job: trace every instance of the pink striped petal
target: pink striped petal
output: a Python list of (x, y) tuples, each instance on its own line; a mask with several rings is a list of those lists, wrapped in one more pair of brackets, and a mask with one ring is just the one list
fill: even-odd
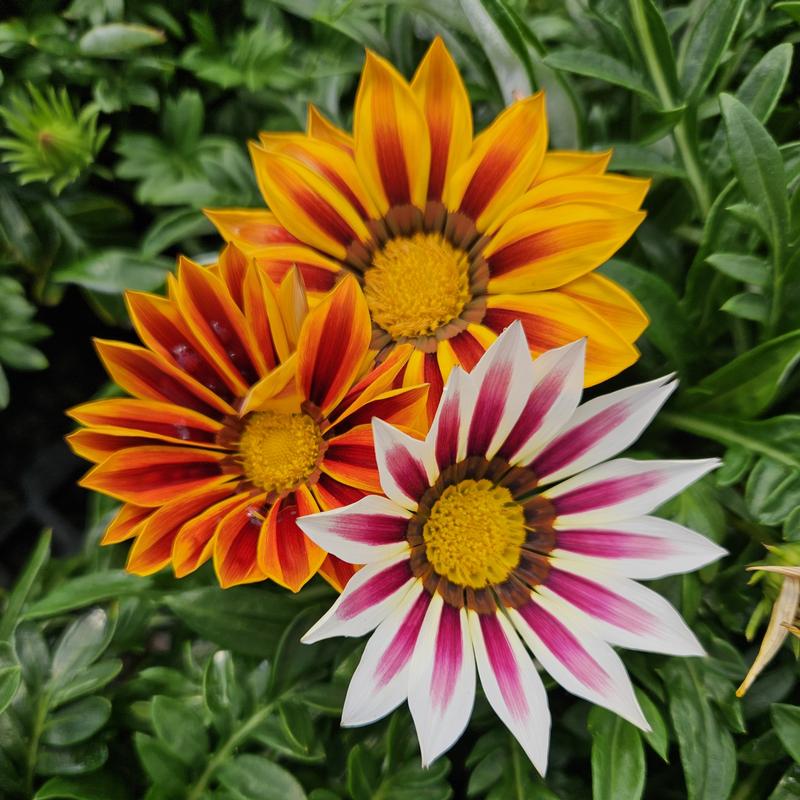
[(481, 615), (471, 610), (468, 614), (472, 641), (481, 684), (487, 699), (497, 714), (518, 741), (539, 773), (545, 775), (549, 743), (550, 717), (545, 690), (531, 659), (522, 643), (504, 614)]
[(675, 655), (704, 655), (703, 648), (675, 609), (659, 594), (633, 581), (595, 566), (562, 559), (554, 562), (545, 583), (537, 586), (537, 593), (552, 601), (549, 608), (558, 617), (562, 611), (579, 614), (596, 634), (608, 642), (631, 649)]
[(556, 549), (551, 554), (558, 559), (585, 560), (599, 564), (610, 571), (630, 578), (653, 579), (675, 574), (693, 571), (724, 556), (728, 552), (703, 536), (676, 523), (656, 517), (644, 516), (628, 520), (582, 528), (561, 529), (557, 523)]
[(430, 484), (434, 483), (443, 469), (464, 459), (467, 452), (467, 435), (475, 401), (475, 392), (473, 384), (468, 376), (458, 365), (451, 370), (430, 429), (426, 437), (426, 462)]
[(511, 324), (489, 348), (471, 372), (470, 377), (477, 393), (468, 436), (467, 455), (493, 458), (518, 420), (533, 388), (534, 374), (529, 348), (521, 322), (517, 320)]
[(544, 496), (553, 502), (559, 528), (590, 527), (598, 523), (612, 522), (648, 513), (720, 464), (718, 459), (682, 461), (617, 459), (594, 467), (543, 492)]
[(415, 439), (378, 418), (373, 418), (372, 423), (376, 457), (381, 485), (387, 497), (408, 510), (415, 511), (420, 497), (430, 487), (425, 465), (428, 448), (425, 442)]
[(644, 730), (651, 730), (636, 699), (629, 677), (620, 658), (608, 644), (594, 635), (577, 614), (564, 614), (562, 608), (556, 612), (546, 598), (535, 594), (530, 602), (516, 609), (509, 609), (509, 615), (514, 625), (534, 655), (551, 676), (569, 692), (610, 709)]
[(527, 464), (570, 419), (580, 401), (584, 378), (585, 340), (581, 339), (568, 345), (545, 352), (533, 361), (534, 384), (517, 421), (498, 450), (498, 455), (514, 464)]
[(421, 581), (416, 581), (400, 603), (377, 628), (368, 641), (358, 666), (350, 682), (343, 709), (342, 726), (360, 726), (376, 721), (389, 713), (407, 698), (409, 668), (416, 643), (430, 600), (430, 595), (423, 589)]
[(405, 535), (410, 513), (387, 498), (373, 495), (365, 497), (350, 505), (333, 510), (304, 516), (297, 519), (297, 524), (308, 537), (326, 551), (351, 564), (365, 564), (383, 560), (388, 557), (409, 550)]
[(368, 564), (354, 574), (330, 609), (302, 638), (303, 643), (309, 644), (332, 636), (360, 636), (372, 630), (384, 620), (402, 600), (416, 580), (412, 575), (407, 553), (403, 553), (378, 562)]
[(413, 655), (409, 677), (409, 705), (419, 740), (423, 766), (426, 767), (451, 747), (460, 736), (468, 724), (474, 701), (476, 680), (474, 658), (471, 645), (466, 612), (463, 608), (459, 610), (443, 602), (441, 595), (437, 594), (432, 597)]
[(668, 382), (669, 376), (651, 382), (630, 387), (595, 398), (577, 408), (568, 423), (548, 445), (534, 459), (531, 466), (538, 476), (540, 484), (551, 483), (566, 478), (614, 456), (632, 444), (641, 434), (676, 387), (677, 381)]

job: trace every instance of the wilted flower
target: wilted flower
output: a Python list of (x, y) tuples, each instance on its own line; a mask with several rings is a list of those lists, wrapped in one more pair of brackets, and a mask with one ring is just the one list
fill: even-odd
[(583, 381), (584, 342), (548, 351), (532, 363), (521, 324), (515, 322), (479, 361), (470, 375), (455, 367), (446, 386), (431, 429), (422, 442), (377, 419), (373, 423), (383, 497), (369, 497), (347, 507), (298, 520), (302, 529), (319, 545), (343, 559), (364, 564), (325, 616), (303, 637), (306, 643), (333, 636), (362, 636), (375, 628), (350, 684), (343, 712), (344, 725), (362, 725), (380, 718), (408, 698), (425, 765), (452, 746), (469, 722), (478, 674), (485, 696), (541, 773), (546, 767), (550, 720), (544, 687), (525, 645), (549, 673), (568, 690), (612, 710), (647, 731), (648, 726), (623, 665), (611, 645), (674, 655), (701, 655), (703, 648), (675, 610), (662, 596), (634, 581), (694, 570), (720, 557), (725, 552), (702, 536), (675, 523), (646, 514), (716, 466), (718, 460), (676, 461), (606, 460), (632, 444), (676, 386), (668, 377), (603, 395), (578, 406)]

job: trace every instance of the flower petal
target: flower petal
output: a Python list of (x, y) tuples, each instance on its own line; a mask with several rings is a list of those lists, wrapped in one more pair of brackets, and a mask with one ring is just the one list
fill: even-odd
[(226, 454), (214, 451), (164, 445), (136, 447), (116, 452), (106, 460), (89, 471), (80, 482), (81, 486), (142, 506), (157, 506), (202, 488), (211, 488), (229, 480), (232, 476), (223, 471), (222, 461), (226, 458)]
[(125, 541), (138, 535), (144, 522), (153, 512), (153, 508), (142, 507), (129, 503), (124, 503), (109, 524), (100, 542), (101, 545), (108, 545)]
[(262, 515), (266, 495), (248, 496), (228, 511), (217, 524), (213, 541), (213, 565), (221, 588), (264, 580), (268, 576), (258, 567), (257, 546), (260, 532), (264, 519)]
[(378, 626), (400, 603), (417, 580), (412, 574), (407, 553), (402, 553), (384, 560), (366, 565), (355, 574), (326, 614), (301, 638), (306, 645), (333, 636), (361, 637)]
[(371, 424), (362, 424), (340, 435), (327, 440), (327, 447), (320, 465), (322, 472), (345, 484), (373, 493), (381, 493), (381, 487), (376, 459)]
[(97, 464), (107, 459), (111, 454), (120, 450), (153, 444), (152, 438), (125, 435), (121, 430), (105, 428), (101, 430), (93, 429), (81, 429), (74, 431), (65, 437), (68, 444), (74, 453), (80, 457)]
[(537, 586), (536, 593), (551, 601), (548, 607), (556, 617), (562, 618), (562, 614), (578, 613), (597, 635), (612, 644), (635, 650), (683, 656), (704, 655), (703, 648), (676, 610), (659, 594), (629, 579), (614, 574), (597, 566), (562, 559), (552, 564), (546, 582)]
[(407, 83), (388, 61), (368, 50), (355, 102), (354, 117), (355, 161), (362, 176), (380, 211), (384, 215), (393, 207), (411, 204), (422, 210), (425, 205), (431, 156), (427, 125), (421, 108)]
[(524, 193), (539, 170), (547, 145), (547, 124), (543, 92), (514, 103), (502, 112), (490, 126), (475, 139), (470, 156), (453, 175), (445, 190), (445, 202), (449, 210), (461, 212), (474, 221), (479, 231), (484, 231), (502, 210)]
[(712, 458), (699, 460), (656, 460), (640, 461), (629, 459), (616, 459), (599, 465), (545, 490), (541, 495), (553, 503), (556, 515), (556, 524), (561, 528), (591, 526), (597, 523), (613, 522), (648, 513), (719, 465), (719, 459)]
[(612, 151), (595, 152), (558, 150), (551, 150), (545, 154), (541, 167), (534, 180), (534, 184), (558, 177), (577, 175), (602, 175), (605, 171), (611, 158)]
[(363, 490), (342, 483), (326, 474), (321, 473), (317, 482), (310, 488), (321, 510), (330, 510), (357, 502), (367, 494)]
[(436, 36), (417, 70), (411, 83), (411, 88), (424, 112), (429, 133), (431, 152), (428, 186), (428, 200), (441, 201), (448, 179), (467, 158), (471, 149), (473, 128), (470, 101), (457, 67), (441, 38)]
[(427, 766), (452, 746), (466, 728), (473, 708), (476, 684), (475, 661), (471, 645), (467, 611), (444, 603), (440, 594), (436, 593), (431, 600), (414, 649), (409, 676), (408, 702), (419, 740), (423, 768)]
[(246, 252), (258, 251), (266, 246), (278, 243), (296, 242), (298, 240), (282, 226), (275, 215), (264, 209), (227, 209), (205, 209), (204, 213), (212, 222), (226, 242), (233, 242), (242, 250)]
[(418, 635), (430, 601), (430, 595), (423, 590), (421, 581), (416, 581), (400, 602), (380, 624), (369, 639), (349, 685), (342, 714), (342, 725), (347, 727), (365, 725), (380, 719), (400, 705), (408, 696), (408, 678), (411, 661)]
[(645, 731), (651, 730), (637, 700), (630, 680), (621, 659), (608, 644), (594, 634), (577, 613), (564, 614), (564, 608), (556, 607), (540, 594), (520, 608), (508, 609), (511, 621), (536, 658), (553, 678), (569, 692), (613, 711)]
[(470, 632), (481, 684), (487, 699), (494, 710), (518, 741), (538, 772), (543, 775), (546, 768), (549, 745), (550, 716), (545, 689), (532, 661), (510, 623), (502, 613), (480, 615), (474, 611), (468, 611)]
[(704, 536), (669, 520), (651, 516), (644, 516), (621, 521), (578, 528), (562, 528), (557, 524), (555, 548), (552, 552), (554, 558), (596, 563), (610, 572), (637, 579), (653, 579), (675, 574), (694, 571), (724, 556), (726, 551)]
[(244, 283), (251, 260), (234, 244), (227, 244), (220, 254), (216, 265), (211, 267), (209, 271), (215, 271), (224, 284), (229, 295), (239, 309), (244, 311), (243, 293)]
[(445, 387), (429, 432), (426, 438), (426, 447), (424, 453), (430, 484), (434, 484), (442, 470), (465, 459), (467, 454), (467, 438), (475, 404), (476, 393), (474, 383), (460, 367), (456, 367), (451, 372)]
[(272, 580), (294, 592), (299, 591), (317, 571), (325, 559), (326, 552), (305, 535), (298, 525), (298, 518), (319, 511), (310, 489), (301, 487), (293, 493), (275, 503), (270, 510), (264, 525), (258, 544), (258, 561), (260, 569)]
[(368, 350), (371, 336), (371, 328), (368, 308), (362, 292), (354, 278), (347, 276), (310, 312), (302, 328), (298, 345), (298, 386), (305, 399), (309, 400), (319, 408), (323, 416), (327, 416), (345, 396), (356, 379)]
[(405, 536), (411, 514), (387, 498), (379, 496), (368, 496), (347, 507), (299, 518), (298, 524), (302, 531), (321, 548), (347, 562), (364, 564), (382, 560), (401, 552), (408, 552), (408, 545)]
[(409, 359), (404, 373), (403, 384), (407, 386), (418, 385), (422, 383), (428, 384), (427, 409), (427, 419), (432, 420), (434, 416), (442, 394), (444, 382), (443, 376), (438, 361), (436, 353), (428, 353), (414, 349)]
[(489, 293), (534, 292), (558, 287), (587, 273), (604, 263), (628, 240), (645, 217), (644, 212), (632, 211), (608, 205), (585, 203), (571, 203), (563, 206), (535, 208), (518, 214), (507, 221), (490, 240), (483, 253), (490, 270)]
[(302, 280), (303, 289), (313, 296), (323, 294), (331, 290), (342, 270), (340, 263), (305, 245), (290, 244), (288, 245), (278, 245), (263, 249), (254, 257), (257, 265), (274, 283), (281, 284), (292, 271), (297, 271)]
[(368, 425), (373, 417), (378, 417), (395, 426), (421, 434), (427, 430), (427, 401), (428, 385), (421, 385), (396, 388), (386, 392), (361, 405), (353, 411), (348, 410), (342, 418), (338, 427)]
[(353, 150), (353, 141), (352, 136), (336, 126), (321, 113), (313, 104), (309, 104), (307, 110), (307, 133), (310, 137), (336, 145), (346, 152), (352, 154)]
[(279, 365), (251, 387), (241, 402), (238, 413), (240, 417), (244, 417), (247, 413), (266, 409), (279, 410), (288, 413), (297, 413), (300, 409), (302, 398), (298, 391), (296, 381), (298, 365), (297, 353), (293, 353), (288, 359)]
[(632, 386), (594, 398), (578, 407), (568, 422), (530, 464), (539, 479), (539, 484), (552, 483), (580, 472), (616, 455), (632, 444), (641, 434), (677, 386), (677, 381), (669, 381), (670, 375), (647, 383)]
[(317, 572), (340, 594), (351, 578), (358, 570), (358, 566), (344, 561), (331, 554), (328, 554)]
[(412, 511), (416, 510), (418, 500), (429, 487), (429, 482), (426, 470), (426, 454), (428, 449), (425, 442), (415, 439), (375, 417), (372, 422), (375, 447), (375, 451), (380, 477), (380, 482), (386, 496), (399, 505)]
[(290, 350), (279, 301), (277, 287), (261, 269), (252, 266), (245, 274), (242, 290), (242, 307), (247, 328), (256, 356), (256, 365), (259, 377), (263, 378), (283, 360), (288, 358)]

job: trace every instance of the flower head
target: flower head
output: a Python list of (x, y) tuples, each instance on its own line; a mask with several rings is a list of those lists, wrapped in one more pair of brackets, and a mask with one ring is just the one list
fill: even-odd
[(310, 107), (307, 134), (268, 133), (250, 147), (258, 182), (270, 211), (223, 209), (206, 212), (225, 238), (251, 252), (276, 280), (295, 262), (312, 292), (328, 291), (343, 269), (355, 274), (363, 287), (371, 316), (374, 348), (385, 350), (407, 342), (415, 347), (404, 373), (404, 384), (430, 383), (428, 412), (432, 417), (444, 383), (455, 363), (471, 370), (488, 345), (515, 319), (521, 319), (530, 350), (535, 354), (587, 336), (586, 385), (607, 379), (635, 361), (639, 354), (633, 344), (648, 322), (640, 306), (623, 289), (593, 271), (625, 243), (645, 216), (639, 209), (649, 184), (646, 180), (606, 174), (610, 153), (548, 152), (544, 97), (542, 92), (512, 104), (484, 131), (474, 138), (470, 102), (457, 68), (442, 41), (436, 38), (410, 84), (385, 60), (369, 51), (355, 102), (353, 136), (339, 129)]
[(425, 419), (426, 387), (394, 388), (395, 379), (409, 353), (407, 348), (365, 375), (370, 335), (369, 317), (363, 295), (354, 278), (345, 279), (309, 313), (299, 275), (292, 270), (277, 287), (254, 262), (229, 245), (216, 266), (210, 270), (183, 258), (167, 298), (132, 292), (126, 296), (131, 316), (144, 347), (102, 340), (96, 346), (113, 380), (133, 397), (98, 400), (70, 409), (70, 415), (85, 427), (67, 437), (76, 453), (96, 463), (81, 484), (121, 500), (124, 504), (104, 535), (104, 545), (134, 538), (126, 569), (137, 574), (150, 574), (171, 563), (179, 578), (211, 558), (222, 586), (270, 579), (296, 591), (318, 570), (339, 589), (353, 573), (353, 567), (329, 556), (297, 528), (296, 517), (354, 501), (380, 489), (369, 422), (374, 414), (412, 430)]
[(569, 691), (613, 710), (645, 730), (647, 725), (621, 660), (610, 645), (677, 655), (701, 655), (702, 646), (665, 598), (633, 581), (693, 570), (721, 556), (724, 551), (694, 531), (648, 514), (661, 503), (716, 466), (718, 461), (607, 460), (634, 442), (675, 387), (669, 377), (610, 393), (578, 405), (583, 381), (584, 342), (548, 351), (532, 363), (521, 324), (515, 322), (489, 349), (470, 374), (453, 369), (425, 441), (416, 439), (377, 419), (373, 423), (383, 497), (371, 496), (344, 508), (304, 518), (298, 524), (320, 546), (346, 560), (365, 564), (326, 614), (303, 638), (307, 643), (333, 636), (360, 636), (374, 630), (348, 690), (343, 716), (345, 726), (373, 722), (408, 698), (426, 764), (452, 746), (469, 721), (478, 675), (487, 699), (541, 773), (546, 765), (550, 724), (545, 689), (525, 645), (547, 671)]

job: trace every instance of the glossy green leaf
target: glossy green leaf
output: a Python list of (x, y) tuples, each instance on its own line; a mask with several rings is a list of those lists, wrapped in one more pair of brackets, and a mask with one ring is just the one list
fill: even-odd
[(121, 780), (105, 772), (100, 772), (77, 777), (56, 777), (48, 779), (35, 795), (33, 800), (126, 800), (130, 796), (125, 790)]
[(147, 47), (163, 43), (165, 39), (163, 32), (155, 28), (147, 26), (123, 23), (111, 23), (92, 28), (81, 37), (79, 47), (82, 54), (91, 57), (114, 58), (123, 58), (143, 47)]
[(739, 318), (761, 323), (766, 322), (768, 316), (769, 310), (768, 302), (765, 296), (749, 292), (745, 292), (736, 295), (730, 298), (721, 306), (721, 310), (734, 316)]
[(203, 761), (209, 750), (208, 736), (200, 716), (186, 701), (161, 695), (153, 698), (151, 709), (154, 730), (161, 742), (165, 745), (187, 765), (199, 764)]
[(134, 744), (137, 754), (146, 773), (151, 781), (158, 787), (182, 797), (185, 793), (187, 780), (186, 769), (183, 762), (164, 744), (155, 738), (141, 732), (135, 732), (134, 737)]
[(592, 795), (594, 800), (616, 800), (621, 797), (637, 800), (643, 795), (646, 771), (643, 747), (639, 732), (633, 725), (606, 709), (596, 706), (590, 711), (588, 724), (592, 737)]
[(0, 641), (5, 641), (10, 637), (15, 624), (40, 571), (49, 559), (52, 535), (50, 531), (46, 531), (39, 539), (23, 571), (19, 576), (6, 604), (4, 612), (0, 620)]
[(39, 748), (36, 761), (35, 770), (38, 775), (48, 776), (55, 775), (80, 775), (93, 772), (100, 768), (106, 761), (108, 757), (108, 749), (104, 743), (93, 741), (69, 747), (52, 747), (44, 746)]
[(111, 715), (111, 704), (106, 698), (94, 696), (78, 701), (62, 708), (48, 717), (42, 735), (42, 741), (46, 744), (60, 746), (72, 745), (85, 740), (92, 736), (105, 725)]
[(570, 48), (552, 52), (544, 60), (545, 64), (553, 68), (594, 78), (623, 87), (639, 94), (655, 104), (657, 100), (652, 91), (639, 74), (624, 63), (611, 56), (602, 53)]
[(665, 762), (669, 762), (668, 754), (669, 746), (669, 738), (666, 723), (660, 710), (647, 694), (638, 687), (634, 687), (636, 697), (651, 728), (651, 732), (642, 731), (641, 735), (653, 749)]
[(800, 764), (800, 706), (777, 703), (771, 707), (770, 711), (773, 727), (785, 749), (794, 760)]
[(123, 665), (121, 659), (106, 659), (94, 663), (74, 674), (60, 686), (52, 695), (51, 706), (54, 708), (86, 695), (97, 691), (106, 685), (120, 673)]
[(736, 253), (716, 253), (705, 259), (721, 273), (740, 281), (762, 287), (766, 285), (769, 279), (770, 265), (762, 259), (748, 255)]
[(379, 782), (378, 767), (373, 756), (363, 745), (357, 745), (350, 750), (347, 760), (347, 789), (353, 800), (373, 800)]
[(258, 756), (245, 754), (223, 765), (217, 772), (219, 782), (245, 800), (305, 800), (306, 795), (300, 783), (286, 770), (265, 758)]
[(800, 473), (796, 470), (767, 458), (761, 458), (750, 473), (745, 487), (745, 502), (750, 513), (757, 521), (769, 525), (779, 525), (800, 503)]
[(115, 625), (115, 620), (109, 618), (103, 609), (96, 608), (77, 619), (66, 628), (58, 642), (54, 651), (51, 672), (51, 683), (54, 688), (62, 688), (71, 678), (90, 665), (98, 658), (109, 644)]
[(115, 249), (97, 252), (76, 262), (61, 267), (53, 272), (52, 279), (58, 283), (70, 283), (104, 294), (118, 294), (126, 290), (151, 291), (162, 285), (171, 266), (170, 262), (152, 257), (142, 257), (138, 252), (120, 249)]
[(14, 697), (20, 684), (22, 675), (21, 668), (17, 661), (15, 653), (9, 644), (0, 642), (0, 713), (1, 715)]

